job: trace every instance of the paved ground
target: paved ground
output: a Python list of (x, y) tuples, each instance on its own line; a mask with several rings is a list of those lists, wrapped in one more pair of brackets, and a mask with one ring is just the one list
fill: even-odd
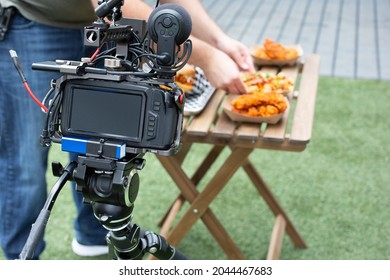
[[(303, 47), (304, 53), (318, 53), (321, 57), (320, 75), (326, 76), (347, 77), (357, 79), (370, 79), (390, 81), (390, 0), (233, 0), (201, 0), (207, 11), (229, 35), (241, 41), (249, 47), (255, 44), (261, 44), (267, 36), (284, 44), (299, 44)], [(144, 0), (153, 6), (156, 0)]]
[(303, 48), (305, 53), (317, 53), (321, 55), (321, 75), (330, 76), (348, 77), (358, 79), (367, 79), (390, 80), (390, 0), (237, 0), (233, 1), (219, 0), (202, 0), (203, 4), (209, 13), (228, 34), (241, 41), (249, 47), (254, 44), (261, 44), (266, 36), (285, 44), (300, 44)]

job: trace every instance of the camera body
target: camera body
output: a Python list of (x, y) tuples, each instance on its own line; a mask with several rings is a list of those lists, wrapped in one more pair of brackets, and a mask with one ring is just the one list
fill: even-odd
[(176, 101), (181, 93), (178, 89), (166, 90), (147, 82), (123, 81), (119, 82), (106, 79), (80, 79), (76, 77), (68, 77), (65, 83), (63, 96), (61, 129), (63, 136), (88, 137), (102, 139), (123, 141), (128, 148), (132, 148), (133, 152), (138, 153), (148, 151), (168, 151), (177, 149), (181, 127), (181, 111)]
[[(63, 150), (85, 154), (113, 158), (123, 157), (123, 148), (126, 153), (139, 153), (152, 152), (164, 155), (172, 155), (179, 150), (183, 116), (184, 95), (181, 89), (174, 84), (163, 83), (151, 78), (138, 78), (129, 76), (106, 74), (87, 73), (82, 75), (68, 74), (62, 76), (53, 83), (54, 95), (59, 99), (53, 99), (51, 114), (55, 116), (55, 122), (50, 126), (52, 138), (48, 141), (63, 142)], [(78, 73), (81, 62), (60, 61), (55, 63), (51, 62), (34, 63), (32, 68), (37, 69), (64, 72)], [(122, 150), (120, 157), (100, 147), (109, 143), (116, 143)]]
[[(106, 46), (104, 53), (77, 61), (61, 60), (33, 63), (32, 68), (38, 70), (59, 72), (63, 75), (52, 83), (52, 87), (47, 96), (51, 95), (46, 124), (41, 137), (42, 144), (48, 146), (52, 142), (62, 143), (62, 150), (100, 158), (119, 159), (123, 158), (128, 154), (136, 154), (151, 152), (163, 155), (172, 155), (179, 151), (182, 128), (184, 104), (184, 93), (174, 82), (174, 74), (186, 64), (191, 52), (191, 42), (187, 39), (190, 33), (190, 19), (184, 10), (175, 6), (162, 6), (151, 17), (152, 30), (167, 18), (177, 18), (174, 27), (177, 33), (154, 37), (150, 40), (145, 35), (147, 26), (145, 21), (121, 18), (120, 7), (124, 2), (113, 0), (102, 3), (95, 12), (100, 18), (91, 25), (84, 28), (84, 45), (95, 48), (100, 52), (102, 46)], [(103, 19), (109, 12), (112, 17), (112, 22), (119, 22), (109, 24)], [(182, 52), (178, 43), (183, 44)], [(181, 41), (177, 42), (178, 33)], [(183, 32), (181, 26), (185, 27)]]

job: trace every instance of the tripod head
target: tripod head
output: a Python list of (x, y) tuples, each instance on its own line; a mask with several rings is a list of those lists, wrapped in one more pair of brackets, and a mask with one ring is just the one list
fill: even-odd
[(60, 163), (53, 163), (53, 174), (60, 177), (52, 189), (41, 212), (32, 227), (30, 234), (18, 259), (25, 260), (32, 259), (35, 249), (43, 235), (56, 199), (66, 182), (74, 179), (77, 183), (77, 190), (84, 194), (85, 202), (91, 203), (95, 216), (108, 231), (106, 238), (109, 249), (109, 259), (138, 260), (142, 259), (147, 252), (159, 259), (170, 260), (186, 260), (186, 256), (168, 243), (165, 238), (151, 231), (144, 231), (136, 224), (132, 224), (132, 214), (139, 187), (139, 179), (137, 171), (143, 168), (144, 161), (140, 155), (135, 155), (119, 161), (115, 160), (110, 161), (87, 157), (79, 155), (77, 162), (71, 162), (64, 169)]
[(162, 259), (187, 259), (184, 255), (168, 244), (164, 238), (150, 231), (144, 231), (137, 225), (132, 223), (132, 215), (134, 207), (134, 203), (138, 193), (139, 187), (139, 177), (137, 171), (141, 170), (144, 166), (145, 162), (141, 155), (133, 155), (119, 161), (114, 160), (100, 159), (82, 156), (78, 156), (78, 165), (73, 174), (74, 178), (77, 183), (77, 190), (82, 193), (85, 201), (91, 204), (96, 218), (109, 232), (106, 238), (109, 249), (109, 259), (142, 259), (145, 253), (151, 253), (156, 257)]

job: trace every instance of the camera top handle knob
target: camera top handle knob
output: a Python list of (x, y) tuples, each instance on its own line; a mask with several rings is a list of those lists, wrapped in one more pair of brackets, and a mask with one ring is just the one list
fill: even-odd
[(103, 0), (98, 1), (99, 5), (95, 10), (95, 14), (100, 18), (103, 18), (107, 16), (111, 13), (113, 8), (119, 4), (121, 7), (123, 4), (123, 0), (111, 0), (107, 1)]

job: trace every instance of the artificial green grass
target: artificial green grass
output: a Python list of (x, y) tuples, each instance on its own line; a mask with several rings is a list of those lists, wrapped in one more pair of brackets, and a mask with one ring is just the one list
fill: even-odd
[[(337, 78), (321, 77), (318, 91), (313, 136), (306, 150), (300, 153), (263, 150), (257, 150), (251, 155), (251, 159), (260, 169), (262, 175), (309, 246), (307, 249), (297, 249), (287, 235), (284, 240), (281, 259), (321, 260), (326, 259), (390, 259), (390, 244), (387, 239), (390, 232), (390, 213), (388, 209), (390, 202), (390, 194), (387, 184), (390, 180), (390, 174), (388, 170), (390, 149), (388, 143), (389, 130), (388, 111), (390, 100), (390, 82), (352, 80)], [(239, 170), (215, 200), (211, 207), (248, 259), (265, 259), (274, 220), (273, 215), (259, 195), (244, 172)], [(134, 221), (144, 229), (158, 231), (157, 222), (178, 192), (172, 181), (153, 154), (146, 154), (147, 163), (145, 168), (140, 172), (141, 182), (139, 195), (136, 202), (134, 213)], [(70, 190), (67, 186), (59, 196), (48, 224), (46, 233), (47, 247), (41, 259), (82, 259), (72, 253), (70, 243), (73, 237), (72, 224), (75, 210), (70, 194)], [(225, 259), (227, 258), (200, 220), (177, 247), (192, 259)], [(196, 145), (190, 159), (185, 161), (187, 171), (191, 172), (199, 161), (198, 155), (206, 153), (209, 145)], [(57, 147), (53, 147), (49, 160), (58, 160), (65, 164), (67, 160), (65, 155), (59, 151)], [(225, 159), (228, 152), (224, 152), (208, 173), (202, 182), (208, 180)], [(48, 173), (49, 187), (56, 180)]]

